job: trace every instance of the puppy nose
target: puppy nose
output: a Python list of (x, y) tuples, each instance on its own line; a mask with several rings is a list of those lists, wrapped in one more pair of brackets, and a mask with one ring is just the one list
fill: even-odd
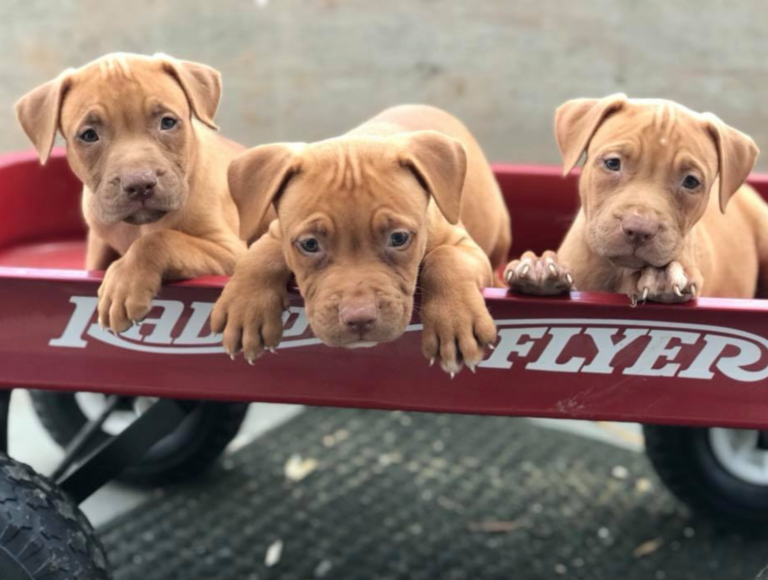
[(624, 218), (621, 222), (621, 228), (628, 241), (634, 245), (642, 245), (647, 243), (655, 237), (659, 230), (659, 222), (651, 217), (639, 214), (634, 214)]
[(153, 196), (155, 188), (157, 184), (157, 174), (153, 171), (136, 171), (126, 173), (121, 176), (121, 181), (123, 190), (129, 199), (134, 200), (144, 200)]
[(362, 335), (366, 332), (372, 330), (376, 323), (378, 316), (376, 305), (373, 301), (357, 301), (342, 306), (339, 311), (341, 321), (348, 328)]

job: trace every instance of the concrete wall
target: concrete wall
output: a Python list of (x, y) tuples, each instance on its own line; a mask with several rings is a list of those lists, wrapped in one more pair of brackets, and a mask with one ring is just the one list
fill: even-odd
[(111, 51), (158, 52), (208, 63), (223, 71), (226, 89), (218, 120), (225, 134), (250, 145), (277, 140), (313, 140), (338, 134), (387, 106), (403, 102), (430, 102), (454, 112), (464, 119), (494, 160), (558, 163), (552, 132), (553, 108), (568, 98), (625, 91), (632, 96), (660, 96), (675, 99), (697, 110), (711, 110), (733, 125), (752, 134), (765, 152), (759, 167), (768, 171), (768, 3), (763, 0), (708, 2), (701, 0), (582, 0), (578, 1), (534, 0), (119, 0), (0, 0), (0, 152), (29, 146), (13, 118), (12, 105), (21, 94), (65, 69)]

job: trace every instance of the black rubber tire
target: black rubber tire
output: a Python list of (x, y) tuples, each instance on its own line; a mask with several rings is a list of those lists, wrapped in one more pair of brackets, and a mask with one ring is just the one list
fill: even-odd
[(711, 447), (708, 428), (694, 428), (671, 426), (645, 425), (644, 429), (646, 453), (660, 479), (676, 497), (691, 508), (694, 512), (718, 523), (734, 527), (765, 529), (765, 525), (768, 521), (768, 486), (760, 486), (740, 479), (724, 468), (715, 455)]
[[(197, 407), (173, 433), (153, 446), (139, 464), (128, 468), (117, 478), (121, 481), (133, 485), (154, 487), (168, 485), (196, 477), (214, 464), (237, 434), (247, 414), (248, 403), (227, 403), (206, 401), (197, 403)], [(87, 420), (73, 393), (30, 391), (35, 410), (44, 427), (54, 440), (64, 449)], [(96, 444), (106, 439), (109, 435), (103, 431), (97, 436)]]
[(112, 578), (105, 552), (90, 523), (77, 506), (53, 483), (27, 466), (0, 453), (0, 579), (5, 580), (33, 580), (40, 577), (49, 580), (108, 580)]

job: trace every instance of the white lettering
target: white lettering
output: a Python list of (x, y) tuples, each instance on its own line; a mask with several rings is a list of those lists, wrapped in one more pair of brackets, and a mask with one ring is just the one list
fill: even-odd
[(284, 327), (287, 324), (291, 316), (295, 314), (295, 318), (289, 328), (284, 329), (283, 336), (285, 338), (289, 338), (303, 335), (307, 331), (309, 324), (304, 307), (291, 307), (283, 313), (282, 319)]
[(197, 345), (220, 344), (222, 340), (222, 335), (211, 332), (204, 336), (200, 336), (203, 330), (207, 325), (213, 307), (213, 303), (199, 302), (193, 302), (191, 305), (193, 312), (178, 338), (172, 342), (177, 345)]
[(512, 367), (512, 363), (508, 359), (512, 353), (516, 353), (521, 357), (527, 356), (534, 344), (534, 341), (520, 342), (521, 338), (525, 336), (536, 339), (543, 337), (547, 330), (547, 327), (531, 327), (529, 328), (518, 328), (502, 329), (498, 332), (500, 340), (495, 349), (490, 357), (479, 365), (481, 368), (489, 368), (508, 369)]
[(557, 361), (570, 340), (575, 336), (581, 333), (582, 328), (554, 327), (549, 329), (548, 334), (552, 337), (546, 347), (537, 360), (526, 365), (526, 370), (534, 370), (554, 372), (578, 372), (586, 360), (581, 357), (573, 357), (568, 362), (558, 363)]
[(84, 332), (97, 308), (98, 302), (98, 297), (72, 296), (69, 301), (75, 305), (75, 309), (62, 335), (49, 341), (49, 346), (72, 348), (85, 348), (88, 342), (82, 338)]
[[(152, 303), (153, 308), (158, 307), (162, 309), (160, 316), (152, 318), (147, 317), (142, 321), (140, 326), (136, 325), (121, 334), (121, 338), (128, 340), (141, 341), (152, 344), (166, 344), (170, 345), (172, 342), (172, 330), (179, 320), (184, 309), (184, 305), (181, 301), (161, 300), (154, 300)], [(154, 326), (153, 330), (148, 335), (141, 335), (141, 327)]]
[(739, 339), (714, 335), (704, 335), (706, 345), (689, 367), (679, 373), (678, 377), (702, 379), (712, 379), (715, 374), (710, 370), (712, 366), (723, 353), (728, 346), (733, 346), (739, 350), (734, 356), (721, 358), (717, 363), (716, 368), (732, 379), (747, 382), (753, 382), (766, 378), (766, 372), (764, 368), (757, 371), (745, 371), (744, 367), (757, 363), (762, 357), (762, 350), (754, 343)]
[(631, 368), (625, 369), (623, 375), (650, 376), (663, 376), (670, 377), (675, 375), (680, 365), (671, 363), (657, 369), (653, 368), (656, 363), (663, 360), (672, 361), (679, 353), (681, 346), (668, 347), (669, 343), (675, 339), (684, 344), (695, 344), (699, 337), (698, 333), (664, 330), (650, 330), (648, 334), (651, 338), (649, 343)]
[(587, 365), (582, 368), (582, 372), (586, 372), (600, 374), (611, 374), (614, 370), (611, 364), (616, 355), (640, 337), (648, 334), (648, 329), (626, 329), (624, 332), (624, 338), (614, 344), (613, 337), (619, 332), (619, 328), (587, 328), (585, 334), (589, 335), (593, 340), (598, 352), (592, 361)]

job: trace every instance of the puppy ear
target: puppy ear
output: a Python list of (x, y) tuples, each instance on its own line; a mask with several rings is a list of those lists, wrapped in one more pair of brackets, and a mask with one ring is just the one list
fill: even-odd
[(65, 71), (58, 77), (36, 88), (24, 96), (16, 103), (15, 108), (18, 121), (37, 151), (42, 165), (46, 163), (50, 155), (59, 125), (60, 114), (64, 96), (70, 85), (69, 71)]
[(727, 125), (715, 115), (711, 113), (705, 113), (703, 116), (708, 129), (715, 141), (718, 155), (719, 190), (719, 199), (720, 209), (724, 213), (728, 202), (733, 194), (743, 185), (752, 169), (759, 154), (759, 149), (751, 137)]
[(221, 74), (216, 70), (206, 65), (190, 61), (179, 60), (164, 54), (155, 54), (154, 56), (162, 60), (166, 71), (176, 79), (183, 89), (190, 104), (192, 110), (197, 118), (206, 125), (213, 129), (219, 129), (213, 121), (220, 101), (222, 90), (222, 83)]
[(467, 170), (467, 158), (465, 149), (461, 142), (437, 131), (425, 130), (396, 137), (401, 143), (400, 164), (411, 172), (428, 194), (432, 196), (441, 212), (448, 222), (453, 225), (459, 223), (462, 194)]
[(592, 137), (602, 123), (609, 115), (622, 107), (627, 101), (626, 94), (619, 93), (600, 99), (576, 99), (568, 101), (558, 108), (555, 115), (555, 136), (563, 161), (563, 175), (567, 175), (572, 170), (586, 150)]
[(228, 170), (228, 180), (230, 193), (237, 207), (240, 218), (240, 238), (249, 242), (257, 233), (271, 203), (275, 202), (291, 180), (300, 170), (300, 160), (299, 151), (304, 145), (285, 143), (263, 145), (248, 150), (236, 157), (230, 164)]

